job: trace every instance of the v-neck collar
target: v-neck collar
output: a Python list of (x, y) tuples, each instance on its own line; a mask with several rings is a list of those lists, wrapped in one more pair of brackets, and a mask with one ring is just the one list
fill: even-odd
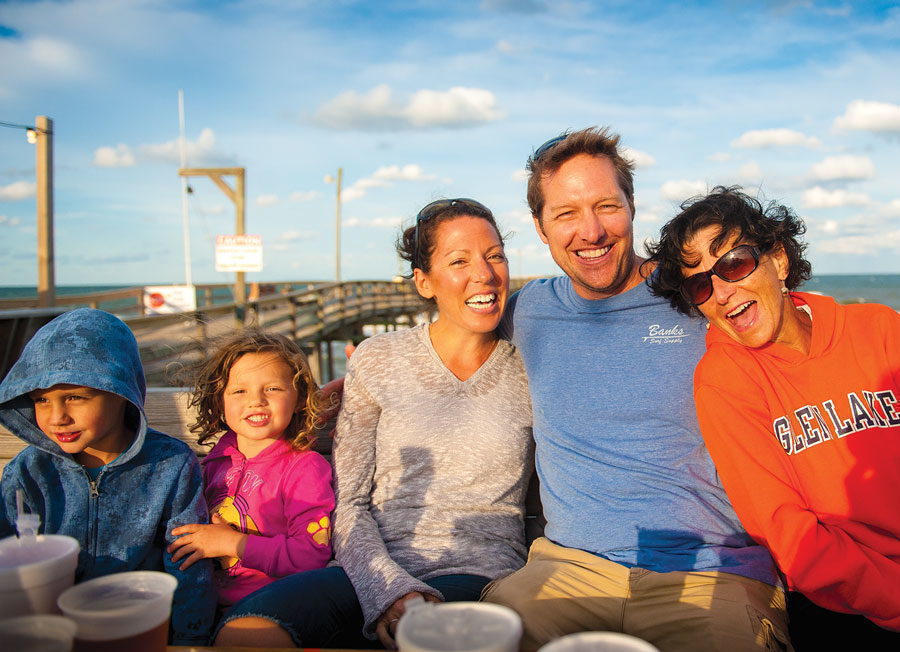
[(465, 380), (460, 379), (444, 364), (436, 350), (430, 337), (430, 324), (424, 324), (419, 327), (419, 338), (446, 379), (456, 387), (460, 389), (474, 386), (483, 375), (495, 364), (495, 360), (500, 356), (501, 346), (502, 340), (498, 339), (495, 344), (489, 356), (474, 373)]

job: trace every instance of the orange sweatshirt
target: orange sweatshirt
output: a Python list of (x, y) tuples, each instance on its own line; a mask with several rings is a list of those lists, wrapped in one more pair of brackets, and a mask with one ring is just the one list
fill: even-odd
[(707, 335), (707, 352), (698, 365), (694, 379), (696, 405), (702, 433), (733, 506), (749, 534), (768, 547), (792, 589), (800, 591), (821, 606), (835, 611), (862, 614), (883, 628), (900, 631), (900, 313), (877, 304), (838, 305), (832, 298), (795, 292), (794, 303), (808, 305), (812, 315), (812, 341), (808, 355), (774, 343), (758, 349), (743, 347), (713, 325)]

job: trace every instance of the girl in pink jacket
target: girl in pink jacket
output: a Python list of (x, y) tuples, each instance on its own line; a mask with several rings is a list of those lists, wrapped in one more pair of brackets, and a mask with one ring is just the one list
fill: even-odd
[(216, 557), (220, 566), (215, 575), (220, 604), (229, 605), (276, 579), (297, 572), (325, 567), (331, 557), (331, 512), (335, 507), (330, 464), (312, 449), (314, 424), (318, 412), (317, 389), (304, 354), (294, 342), (279, 335), (248, 329), (225, 340), (199, 370), (190, 405), (198, 407), (199, 417), (191, 427), (201, 444), (224, 432), (204, 461), (205, 498), (210, 508), (212, 524), (191, 524), (172, 530), (177, 539), (169, 548), (175, 562), (183, 558), (182, 569), (203, 558)]

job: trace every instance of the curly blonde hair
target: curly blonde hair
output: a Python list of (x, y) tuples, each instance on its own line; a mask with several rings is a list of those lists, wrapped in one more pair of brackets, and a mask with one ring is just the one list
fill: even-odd
[(229, 428), (224, 419), (224, 406), (223, 395), (232, 367), (243, 355), (253, 353), (275, 353), (293, 370), (293, 383), (298, 395), (298, 407), (282, 437), (297, 451), (310, 449), (315, 443), (315, 431), (317, 418), (321, 410), (318, 388), (312, 376), (306, 356), (297, 344), (283, 335), (267, 332), (254, 328), (248, 328), (214, 341), (214, 352), (198, 365), (193, 376), (193, 386), (189, 406), (197, 408), (197, 420), (189, 426), (191, 432), (198, 435), (198, 443), (210, 445), (208, 441)]

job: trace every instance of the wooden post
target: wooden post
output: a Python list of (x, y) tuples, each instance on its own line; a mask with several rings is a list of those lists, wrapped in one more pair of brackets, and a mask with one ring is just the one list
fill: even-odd
[(46, 307), (55, 305), (54, 243), (53, 226), (54, 209), (53, 204), (53, 121), (45, 116), (37, 116), (35, 121), (36, 143), (36, 204), (37, 212), (38, 306)]
[[(204, 176), (209, 177), (235, 205), (236, 215), (236, 230), (235, 235), (245, 235), (245, 168), (180, 168), (179, 175), (183, 177)], [(244, 272), (236, 272), (236, 279), (234, 291), (234, 299), (237, 306), (236, 317), (239, 326), (243, 325), (246, 311), (246, 289)], [(222, 179), (222, 175), (231, 175), (235, 177), (235, 188), (233, 189)]]

